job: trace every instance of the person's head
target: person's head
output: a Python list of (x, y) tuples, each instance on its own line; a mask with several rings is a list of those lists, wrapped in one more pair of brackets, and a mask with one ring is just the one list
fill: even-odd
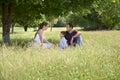
[(37, 30), (44, 29), (42, 30), (47, 30), (48, 28), (48, 23), (47, 22), (43, 22), (39, 25), (39, 29)]
[(66, 31), (61, 31), (60, 33), (60, 37), (65, 37), (66, 33)]
[(71, 31), (73, 28), (73, 24), (72, 23), (68, 23), (66, 26), (67, 31)]

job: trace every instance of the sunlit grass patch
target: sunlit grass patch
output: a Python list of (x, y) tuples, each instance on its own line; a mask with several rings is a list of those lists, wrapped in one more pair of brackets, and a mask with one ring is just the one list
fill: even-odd
[[(35, 33), (36, 32), (27, 31), (29, 32), (20, 31), (23, 33), (22, 34), (16, 31), (17, 32), (16, 34), (12, 34), (11, 37), (12, 45), (10, 46), (6, 46), (4, 45), (0, 47), (0, 80), (119, 80), (120, 76), (120, 44), (120, 38), (119, 31), (92, 31), (87, 32), (83, 31), (82, 30), (83, 44), (82, 48), (78, 47), (74, 48), (68, 48), (64, 50), (60, 50), (59, 48), (55, 48), (45, 49), (38, 47), (26, 47), (27, 43), (32, 40)], [(59, 33), (60, 31), (66, 29), (64, 28), (60, 28), (58, 29), (53, 29), (52, 33), (49, 30), (45, 32), (46, 37), (49, 41), (55, 43), (53, 44), (58, 44), (59, 42)]]

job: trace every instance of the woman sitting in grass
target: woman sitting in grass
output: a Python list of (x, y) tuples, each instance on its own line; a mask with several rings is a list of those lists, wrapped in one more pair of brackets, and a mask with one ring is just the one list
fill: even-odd
[(48, 23), (46, 22), (44, 22), (40, 24), (39, 28), (36, 33), (34, 38), (34, 42), (40, 44), (40, 46), (44, 47), (45, 48), (49, 48), (53, 45), (51, 43), (47, 41), (44, 35), (44, 31), (48, 29)]

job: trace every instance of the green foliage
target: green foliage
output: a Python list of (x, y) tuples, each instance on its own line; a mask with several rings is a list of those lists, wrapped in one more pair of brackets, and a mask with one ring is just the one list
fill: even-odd
[[(93, 1), (94, 0), (90, 1), (85, 0), (87, 1), (74, 0), (76, 1), (71, 0), (67, 1), (69, 0), (50, 0), (52, 1), (46, 0), (28, 0), (30, 1), (22, 0), (13, 0), (16, 4), (15, 3), (14, 14), (14, 18), (15, 22), (17, 18), (17, 23), (19, 20), (23, 20), (27, 22), (27, 21), (32, 19), (33, 21), (37, 19), (40, 19), (41, 18), (41, 14), (44, 14), (46, 16), (51, 16), (58, 17), (59, 15), (66, 14), (70, 11), (77, 12), (83, 11), (85, 10), (81, 8), (88, 8), (88, 6), (90, 6)], [(6, 0), (7, 1), (10, 3), (12, 1)], [(3, 0), (2, 2), (4, 2)], [(76, 11), (77, 10), (79, 11)]]
[(115, 25), (120, 23), (119, 20), (120, 22), (120, 10), (119, 12), (120, 8), (120, 1), (118, 0), (100, 0), (96, 2), (95, 2), (93, 6), (94, 6), (94, 7), (101, 17), (101, 21), (105, 24), (111, 29), (112, 29), (116, 26)]
[[(90, 21), (91, 21), (91, 24), (93, 24), (97, 26), (97, 24), (99, 21), (98, 19), (99, 17), (98, 13), (93, 9), (92, 9), (90, 14), (87, 14), (86, 18)], [(97, 20), (98, 22), (96, 22)]]
[[(113, 27), (117, 24), (119, 24), (120, 18), (120, 8), (119, 4), (120, 6), (120, 1), (118, 0), (50, 0), (52, 1), (46, 0), (28, 0), (30, 1), (24, 0), (1, 0), (0, 3), (6, 2), (8, 3), (13, 2), (17, 4), (15, 4), (14, 13), (14, 17), (13, 22), (17, 22), (21, 24), (22, 23), (26, 24), (30, 24), (31, 22), (35, 23), (34, 21), (41, 19), (42, 19), (41, 13), (42, 14), (43, 14), (48, 17), (52, 16), (54, 17), (58, 17), (60, 15), (64, 15), (62, 14), (66, 15), (71, 11), (76, 14), (79, 14), (83, 16), (84, 15), (86, 15), (91, 12), (90, 11), (93, 7), (97, 13), (98, 12), (101, 17), (101, 19), (102, 23), (108, 25), (110, 29), (115, 28)], [(95, 19), (93, 21), (93, 18), (92, 18), (92, 22), (89, 24), (96, 25), (97, 25), (95, 21), (97, 20)], [(89, 19), (91, 18), (89, 17), (88, 17)], [(85, 22), (84, 19), (83, 22)], [(83, 19), (82, 16), (81, 18)], [(94, 17), (94, 19), (95, 18), (97, 17)], [(93, 16), (92, 14), (91, 16)], [(87, 22), (86, 24), (88, 24)], [(92, 23), (93, 22), (95, 23)]]
[(53, 25), (55, 26), (53, 27), (65, 27), (66, 25), (66, 21), (65, 17), (59, 17), (57, 23)]
[[(23, 26), (28, 25), (30, 26), (37, 25), (39, 21), (41, 21), (43, 19), (41, 15), (45, 15), (47, 17), (51, 16), (56, 18), (57, 17), (60, 15), (66, 15), (70, 12), (74, 12), (72, 13), (77, 14), (83, 15), (78, 18), (80, 19), (77, 18), (76, 19), (74, 22), (76, 24), (77, 22), (81, 22), (78, 25), (86, 27), (90, 25), (90, 26), (92, 25), (95, 29), (99, 21), (98, 17), (96, 15), (92, 15), (93, 13), (90, 16), (89, 15), (87, 20), (82, 17), (82, 16), (87, 14), (91, 12), (89, 11), (94, 8), (97, 13), (98, 11), (100, 18), (101, 16), (101, 22), (109, 27), (109, 29), (113, 29), (115, 25), (119, 24), (120, 18), (120, 1), (118, 0), (0, 0), (0, 18), (2, 14), (2, 12), (1, 14), (3, 8), (1, 8), (2, 3), (6, 3), (10, 4), (5, 6), (8, 6), (6, 7), (6, 12), (4, 12), (4, 14), (8, 12), (7, 11), (9, 11), (9, 13), (10, 14), (6, 15), (6, 19), (10, 19), (7, 21), (10, 21), (9, 23), (3, 18), (3, 19), (7, 25), (9, 25), (9, 29), (11, 24), (11, 21), (12, 21), (14, 23), (18, 23)], [(2, 32), (4, 33), (9, 32), (7, 29)], [(9, 42), (10, 39), (6, 37), (5, 38), (5, 39), (9, 39), (5, 42)], [(10, 6), (12, 8), (10, 9)], [(8, 9), (7, 7), (9, 7)], [(9, 33), (8, 34), (9, 36)]]
[[(119, 23), (120, 19), (120, 10), (119, 12), (120, 8), (120, 1), (118, 0), (94, 0), (94, 2), (90, 1), (92, 2), (92, 7), (91, 5), (87, 5), (89, 6), (89, 8), (85, 8), (88, 6), (84, 7), (80, 7), (79, 10), (77, 8), (76, 11), (73, 11), (74, 15), (74, 18), (73, 15), (72, 15), (70, 20), (67, 21), (73, 22), (75, 25), (84, 26), (85, 28), (89, 26), (91, 26), (89, 27), (96, 29), (94, 28), (98, 28), (98, 24), (102, 24), (101, 23), (109, 27), (109, 29), (114, 29), (116, 24), (119, 24), (120, 22)], [(92, 10), (94, 7), (95, 11), (93, 9), (90, 13), (91, 8)], [(80, 3), (78, 2), (77, 2), (78, 4)], [(81, 17), (84, 16), (86, 17)], [(78, 18), (77, 16), (78, 14)], [(71, 18), (73, 17), (73, 19)], [(88, 16), (85, 16), (86, 15)], [(84, 22), (81, 22), (82, 21)], [(84, 24), (85, 23), (87, 24)]]
[(98, 14), (99, 13), (94, 10), (96, 9), (92, 9), (90, 12), (90, 13), (83, 17), (89, 22), (88, 28), (94, 29), (98, 29), (99, 28), (98, 25), (102, 23), (101, 20), (100, 15)]
[(67, 22), (73, 23), (74, 26), (84, 27), (84, 28), (88, 27), (89, 23), (88, 22), (85, 18), (78, 14), (70, 14), (67, 18)]
[(89, 14), (83, 15), (73, 13), (69, 14), (67, 18), (67, 22), (70, 22), (74, 24), (75, 26), (79, 26), (84, 28), (85, 29), (89, 29), (87, 28), (92, 29), (98, 29), (98, 26), (101, 22), (99, 14), (93, 9), (92, 9)]
[(0, 3), (4, 3), (5, 1), (5, 3), (16, 2), (18, 0), (0, 0)]

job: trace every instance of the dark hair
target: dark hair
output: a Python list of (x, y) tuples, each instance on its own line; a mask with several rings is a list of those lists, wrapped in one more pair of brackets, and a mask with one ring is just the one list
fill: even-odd
[(69, 27), (73, 28), (74, 27), (72, 23), (68, 23), (66, 24), (70, 26)]
[(43, 26), (47, 26), (49, 24), (46, 22), (42, 22), (39, 26), (38, 30), (39, 30), (43, 28)]
[(36, 33), (35, 32), (34, 40), (39, 30), (43, 28), (43, 27), (48, 25), (48, 23), (47, 22), (43, 22), (39, 24), (39, 27)]
[(62, 32), (59, 32), (65, 36), (66, 35), (66, 31), (60, 31)]

